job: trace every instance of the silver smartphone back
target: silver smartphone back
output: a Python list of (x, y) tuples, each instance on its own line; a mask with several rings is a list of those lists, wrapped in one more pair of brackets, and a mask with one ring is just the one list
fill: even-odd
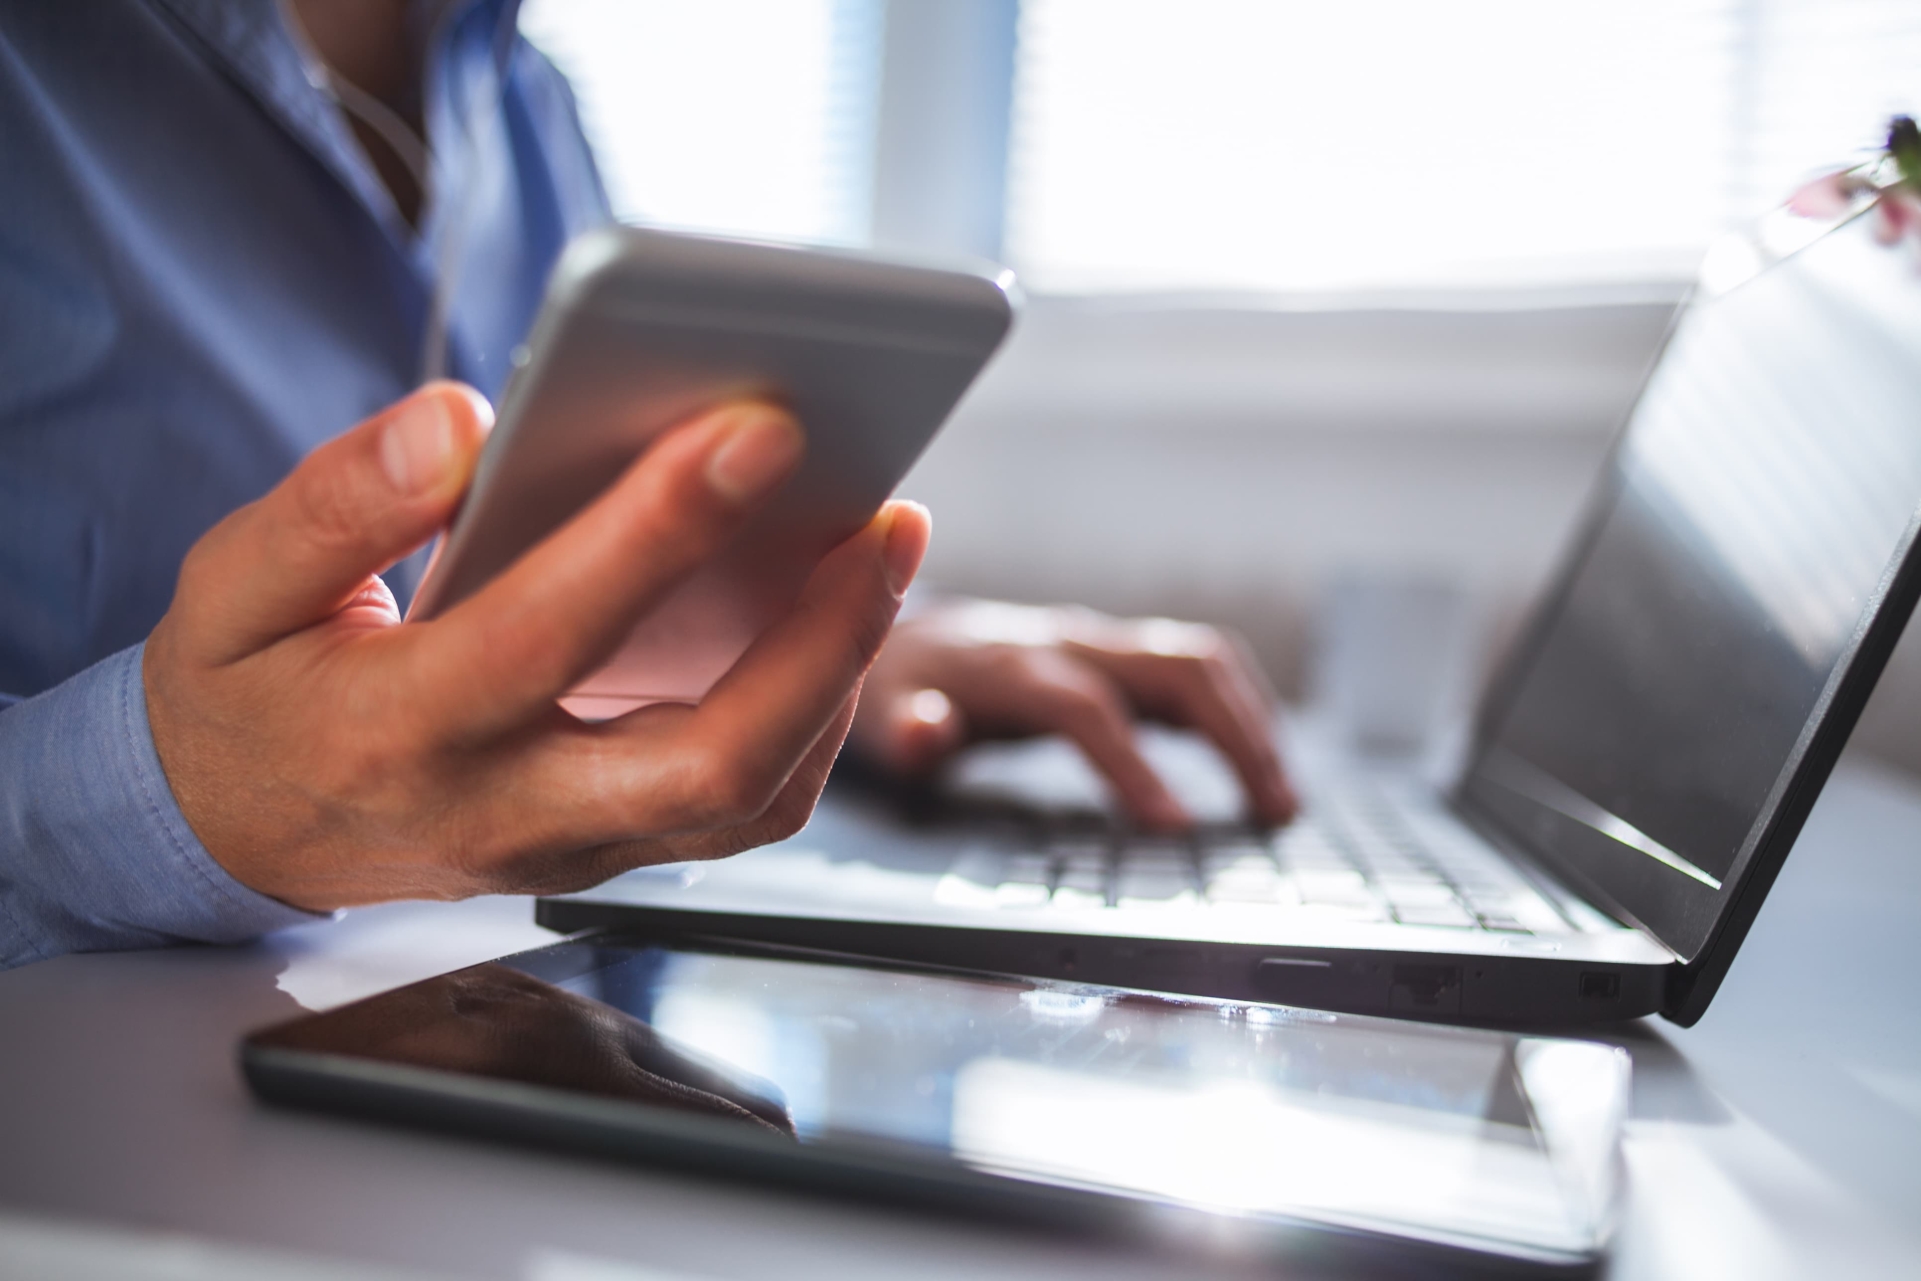
[(557, 265), (524, 359), (508, 387), (468, 495), (416, 597), (409, 617), (429, 620), (465, 599), (605, 490), (662, 431), (713, 404), (746, 396), (770, 399), (790, 407), (807, 431), (807, 450), (800, 470), (726, 549), (641, 620), (623, 650), (564, 700), (578, 714), (603, 717), (655, 701), (697, 702), (761, 631), (787, 611), (820, 557), (867, 522), (913, 464), (1009, 330), (1018, 300), (1010, 272), (932, 269), (855, 254), (610, 227), (576, 237)]

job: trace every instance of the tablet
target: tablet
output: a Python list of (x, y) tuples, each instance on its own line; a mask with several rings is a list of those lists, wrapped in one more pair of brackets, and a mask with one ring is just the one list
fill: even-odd
[(584, 232), (563, 253), (478, 465), (473, 483), (412, 604), (410, 618), (430, 619), (466, 598), (596, 497), (664, 430), (724, 400), (759, 396), (789, 406), (807, 432), (807, 450), (799, 470), (727, 547), (644, 618), (620, 654), (571, 694), (566, 705), (585, 715), (609, 715), (655, 701), (696, 702), (762, 630), (786, 612), (823, 554), (867, 523), (926, 446), (1009, 330), (1017, 302), (1011, 274), (996, 268), (944, 270), (856, 254), (614, 227)]
[(1541, 1269), (1583, 1269), (1600, 1257), (1614, 1222), (1630, 1066), (1623, 1050), (1601, 1044), (870, 961), (719, 940), (611, 935), (582, 938), (464, 970), (254, 1034), (241, 1049), (246, 1080), (267, 1101), (646, 1162), (662, 1162), (870, 1198), (912, 1201), (1173, 1241), (1179, 1247), (1410, 1262), (1505, 1260)]

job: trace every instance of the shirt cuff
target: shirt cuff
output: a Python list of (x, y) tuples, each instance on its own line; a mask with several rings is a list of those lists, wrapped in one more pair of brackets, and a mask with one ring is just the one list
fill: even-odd
[(142, 678), (143, 644), (122, 651), (37, 696), (0, 711), (0, 969), (67, 952), (155, 946), (183, 942), (234, 942), (320, 917), (260, 894), (239, 883), (207, 853), (179, 810), (153, 745)]

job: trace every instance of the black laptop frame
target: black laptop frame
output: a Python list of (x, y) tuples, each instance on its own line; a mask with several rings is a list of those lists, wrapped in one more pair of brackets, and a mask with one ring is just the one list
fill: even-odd
[[(1681, 1026), (1692, 1026), (1707, 1009), (1859, 720), (1921, 596), (1921, 507), (1912, 515), (1881, 582), (1863, 610), (1863, 620), (1842, 652), (1737, 859), (1718, 890), (1695, 883), (1650, 859), (1625, 862), (1598, 857), (1613, 842), (1543, 808), (1530, 816), (1562, 842), (1559, 847), (1524, 830), (1504, 789), (1483, 768), (1501, 727), (1559, 616), (1622, 488), (1621, 455), (1649, 384), (1693, 308), (1702, 304), (1696, 289), (1680, 305), (1612, 442), (1598, 482), (1550, 589), (1542, 594), (1516, 644), (1499, 667), (1477, 709), (1467, 764), (1450, 797), (1462, 817), (1512, 851), (1546, 868), (1589, 901), (1661, 942), (1681, 958), (1669, 973), (1659, 1013)], [(1812, 241), (1709, 300), (1708, 306), (1870, 215), (1864, 210), (1839, 221)], [(1598, 853), (1594, 860), (1568, 856), (1585, 844)]]

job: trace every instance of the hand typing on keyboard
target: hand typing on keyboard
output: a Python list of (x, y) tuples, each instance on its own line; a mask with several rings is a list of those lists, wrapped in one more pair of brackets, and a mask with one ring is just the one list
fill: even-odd
[(875, 764), (901, 775), (925, 774), (969, 741), (1058, 733), (1072, 739), (1106, 779), (1123, 811), (1143, 828), (1166, 831), (1191, 826), (1191, 815), (1141, 752), (1133, 722), (1139, 716), (1196, 730), (1211, 740), (1235, 769), (1257, 823), (1284, 824), (1299, 808), (1269, 730), (1272, 695), (1243, 643), (1231, 634), (1208, 626), (1163, 619), (1118, 619), (1080, 608), (1024, 606), (959, 599), (935, 606), (897, 625), (867, 679), (849, 743)]

